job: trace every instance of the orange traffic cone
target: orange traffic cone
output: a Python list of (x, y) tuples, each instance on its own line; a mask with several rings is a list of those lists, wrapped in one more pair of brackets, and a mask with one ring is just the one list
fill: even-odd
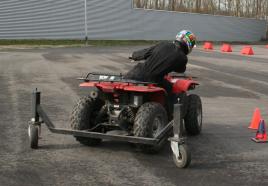
[(224, 52), (232, 52), (232, 48), (230, 44), (223, 44), (221, 48), (221, 51)]
[(256, 131), (256, 136), (255, 138), (251, 138), (252, 140), (258, 143), (263, 143), (268, 142), (267, 137), (266, 129), (264, 120), (260, 120), (259, 126), (257, 132)]
[(213, 50), (213, 44), (210, 42), (205, 42), (203, 46), (203, 49), (208, 50)]
[(260, 120), (262, 119), (261, 116), (259, 108), (256, 108), (253, 114), (253, 116), (249, 127), (247, 128), (251, 129), (256, 130), (258, 129)]
[(241, 54), (248, 55), (254, 55), (254, 54), (253, 50), (251, 46), (246, 46), (241, 50)]

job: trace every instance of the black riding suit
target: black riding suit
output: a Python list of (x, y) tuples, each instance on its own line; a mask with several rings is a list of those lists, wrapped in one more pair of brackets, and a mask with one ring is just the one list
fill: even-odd
[[(169, 99), (173, 99), (172, 90), (172, 84), (163, 77), (173, 71), (180, 73), (185, 72), (186, 68), (187, 60), (188, 62), (187, 56), (188, 50), (186, 46), (176, 41), (174, 43), (168, 42), (162, 42), (156, 45), (149, 48), (133, 52), (132, 57), (133, 60), (137, 61), (142, 60), (146, 61), (143, 63), (139, 63), (125, 75), (125, 79), (131, 79), (148, 82), (153, 82), (157, 83), (167, 91)], [(173, 103), (171, 109), (170, 104), (168, 104), (169, 110), (173, 112)]]

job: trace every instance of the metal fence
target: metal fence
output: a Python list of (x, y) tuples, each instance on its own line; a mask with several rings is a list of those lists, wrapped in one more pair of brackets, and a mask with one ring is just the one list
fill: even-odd
[(132, 7), (132, 0), (41, 0), (0, 0), (0, 39), (83, 39), (87, 36), (90, 39), (129, 40), (172, 40), (177, 31), (184, 29), (189, 29), (196, 33), (199, 40), (230, 41), (256, 41), (266, 37), (267, 23), (262, 20), (222, 16), (173, 12), (152, 10), (136, 9)]

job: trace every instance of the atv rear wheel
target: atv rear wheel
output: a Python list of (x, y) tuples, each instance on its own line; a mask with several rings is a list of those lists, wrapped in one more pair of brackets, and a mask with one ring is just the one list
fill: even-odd
[[(134, 136), (143, 137), (153, 138), (157, 136), (160, 132), (166, 125), (168, 122), (166, 110), (164, 108), (161, 104), (153, 102), (147, 102), (140, 107), (136, 115), (134, 122), (133, 130)], [(150, 145), (138, 145), (139, 148), (143, 151), (147, 153), (154, 153), (160, 150), (161, 146), (159, 145), (154, 146)]]
[[(93, 99), (89, 96), (85, 96), (85, 97), (80, 98), (75, 106), (74, 106), (70, 120), (71, 124), (71, 128), (75, 130), (85, 130), (90, 129), (96, 126), (96, 122), (95, 121), (98, 114), (98, 113), (104, 104), (101, 100), (97, 99)], [(101, 140), (101, 139), (74, 136), (78, 142), (79, 141), (82, 144), (90, 146), (94, 146), (100, 144)]]
[(200, 97), (197, 95), (193, 94), (188, 96), (188, 106), (186, 115), (184, 118), (185, 128), (188, 134), (192, 135), (196, 135), (200, 134), (202, 127), (202, 103)]

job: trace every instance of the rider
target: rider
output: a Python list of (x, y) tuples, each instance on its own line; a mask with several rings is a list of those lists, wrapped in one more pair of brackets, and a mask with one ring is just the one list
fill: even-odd
[[(168, 92), (168, 97), (172, 97), (172, 85), (169, 81), (164, 78), (164, 76), (173, 71), (180, 73), (184, 73), (186, 69), (187, 61), (188, 61), (187, 56), (192, 50), (195, 45), (196, 41), (196, 37), (191, 31), (187, 30), (181, 30), (176, 36), (176, 40), (173, 42), (162, 42), (156, 45), (149, 48), (133, 52), (132, 56), (129, 58), (135, 61), (144, 60), (146, 61), (143, 63), (139, 63), (132, 69), (126, 74), (124, 78), (129, 79), (148, 82), (153, 82), (157, 83), (164, 88)], [(173, 107), (168, 106), (173, 112)]]

